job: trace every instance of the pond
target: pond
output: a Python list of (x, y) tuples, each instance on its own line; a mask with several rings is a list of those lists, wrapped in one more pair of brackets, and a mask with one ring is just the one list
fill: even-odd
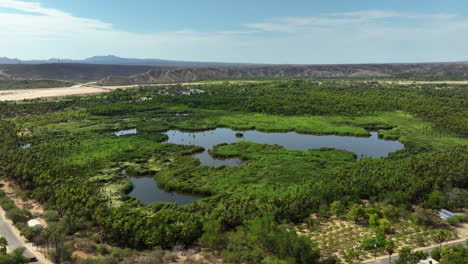
[(147, 204), (155, 202), (170, 202), (168, 203), (176, 202), (180, 206), (191, 203), (201, 198), (201, 197), (194, 195), (190, 194), (186, 194), (175, 192), (169, 192), (162, 189), (158, 187), (156, 182), (154, 178), (150, 177), (129, 177), (133, 184), (133, 190), (129, 195), (138, 199), (143, 203)]
[(20, 149), (27, 149), (31, 147), (33, 145), (29, 143), (26, 144), (22, 145), (20, 145)]
[(114, 135), (118, 136), (118, 137), (126, 135), (131, 135), (136, 134), (138, 133), (137, 129), (130, 129), (126, 130), (122, 130), (115, 132), (114, 131)]
[(386, 140), (379, 138), (377, 132), (370, 132), (370, 137), (361, 137), (326, 135), (319, 135), (303, 134), (295, 132), (273, 133), (269, 133), (252, 130), (244, 131), (236, 131), (226, 128), (220, 128), (209, 131), (195, 132), (184, 132), (177, 130), (170, 130), (165, 133), (168, 137), (167, 143), (201, 146), (205, 148), (205, 152), (194, 155), (200, 162), (201, 165), (214, 166), (239, 166), (245, 163), (239, 159), (215, 159), (208, 153), (208, 149), (212, 149), (215, 145), (223, 143), (233, 143), (242, 140), (271, 145), (276, 144), (292, 150), (303, 150), (325, 148), (331, 148), (350, 151), (356, 153), (358, 158), (365, 156), (377, 158), (384, 157), (390, 153), (404, 148), (403, 144), (397, 141)]
[[(265, 144), (275, 144), (280, 145), (288, 149), (299, 150), (317, 149), (322, 147), (339, 149), (353, 152), (357, 154), (358, 158), (364, 156), (377, 158), (386, 156), (390, 153), (404, 148), (403, 144), (397, 141), (392, 141), (380, 139), (377, 132), (370, 132), (370, 137), (335, 136), (337, 135), (318, 135), (302, 134), (295, 132), (273, 133), (267, 133), (253, 130), (243, 131), (235, 131), (231, 129), (224, 128), (220, 128), (209, 131), (195, 132), (184, 132), (176, 130), (170, 130), (165, 133), (169, 138), (165, 143), (202, 146), (206, 150), (193, 156), (199, 160), (201, 165), (214, 166), (240, 166), (246, 163), (237, 158), (229, 159), (217, 159), (212, 157), (208, 152), (213, 146), (223, 143), (232, 143), (242, 140)], [(154, 202), (176, 202), (180, 205), (189, 204), (201, 198), (195, 195), (172, 192), (168, 192), (158, 187), (154, 177), (148, 177), (134, 178), (130, 177), (134, 187), (130, 195), (141, 200), (143, 203), (148, 204)]]

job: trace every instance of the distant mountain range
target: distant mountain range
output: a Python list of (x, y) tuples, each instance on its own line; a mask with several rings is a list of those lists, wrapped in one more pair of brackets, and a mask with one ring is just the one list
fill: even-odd
[(468, 62), (432, 63), (405, 63), (375, 64), (297, 65), (264, 65), (186, 62), (149, 59), (131, 59), (112, 56), (98, 56), (79, 61), (69, 60), (23, 61), (15, 59), (0, 58), (0, 81), (44, 79), (49, 80), (68, 80), (80, 82), (89, 81), (97, 81), (101, 85), (117, 85), (163, 83), (191, 82), (195, 81), (217, 79), (284, 78), (345, 77), (362, 77), (366, 78), (400, 76), (422, 76), (426, 77), (449, 76), (468, 80)]
[(239, 65), (246, 65), (244, 64), (229, 63), (209, 62), (202, 62), (180, 61), (171, 60), (151, 59), (123, 58), (112, 55), (106, 56), (96, 56), (89, 58), (81, 60), (63, 59), (52, 58), (47, 60), (20, 60), (15, 58), (13, 59), (6, 57), (0, 57), (0, 64), (45, 64), (68, 63), (98, 64), (105, 65), (128, 65), (151, 66), (164, 66), (187, 67), (208, 66)]
[(359, 64), (325, 65), (265, 65), (243, 66), (203, 67), (190, 67), (170, 68), (158, 67), (143, 73), (124, 77), (115, 75), (107, 77), (97, 82), (100, 85), (108, 86), (117, 85), (181, 83), (208, 80), (258, 78), (310, 78), (359, 77), (363, 78), (384, 77), (388, 77), (400, 75), (405, 76), (419, 76), (434, 77), (448, 75), (452, 75), (465, 78), (468, 76), (468, 63), (414, 63), (410, 64)]

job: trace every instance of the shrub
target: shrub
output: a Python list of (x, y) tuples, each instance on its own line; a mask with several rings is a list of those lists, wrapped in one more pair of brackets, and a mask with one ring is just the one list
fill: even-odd
[(39, 227), (26, 227), (21, 230), (21, 235), (23, 235), (29, 241), (33, 241), (35, 237), (36, 237), (42, 234), (43, 228)]
[(8, 211), (7, 210), (6, 216), (14, 222), (12, 223), (25, 223), (31, 218), (31, 214), (29, 211), (22, 209), (14, 208)]
[(412, 218), (411, 220), (418, 225), (431, 226), (436, 226), (438, 223), (437, 219), (428, 211), (422, 209), (418, 209), (411, 217)]
[(21, 198), (24, 202), (25, 201), (32, 198), (32, 191), (28, 190), (26, 190), (22, 192), (21, 194)]
[(79, 262), (77, 263), (80, 264), (101, 264), (101, 260), (96, 258), (88, 258)]
[(132, 255), (133, 251), (133, 250), (127, 248), (125, 249), (113, 248), (111, 251), (110, 255), (114, 258), (120, 261), (124, 258)]
[(263, 251), (258, 248), (252, 248), (247, 237), (248, 236), (244, 228), (240, 226), (237, 231), (233, 233), (227, 245), (226, 251), (223, 252), (223, 256), (226, 261), (235, 263), (254, 262), (258, 262), (262, 259), (262, 255)]
[(463, 223), (468, 222), (468, 215), (466, 214), (462, 215), (456, 215), (448, 218), (447, 221), (450, 225), (456, 225), (462, 222)]
[(390, 220), (398, 220), (400, 216), (400, 210), (396, 207), (392, 205), (387, 205), (382, 208), (382, 213), (384, 217)]
[(445, 247), (440, 249), (440, 248), (435, 249), (431, 252), (432, 258), (433, 258), (441, 263), (466, 263), (466, 259), (468, 259), (468, 248), (467, 248), (462, 245), (457, 245), (455, 246)]
[(388, 234), (392, 232), (392, 226), (390, 222), (386, 219), (379, 219), (378, 222), (378, 227), (379, 231), (385, 234)]
[(416, 263), (420, 260), (422, 259), (426, 259), (429, 255), (428, 253), (421, 251), (419, 251), (413, 252), (411, 248), (409, 247), (404, 247), (400, 249), (399, 254), (399, 258), (393, 263), (398, 264), (403, 264)]
[(455, 216), (451, 217), (450, 216), (447, 220), (447, 222), (451, 225), (455, 226), (459, 224), (460, 222), (459, 218)]
[(378, 227), (379, 221), (378, 223), (379, 219), (379, 218), (378, 214), (374, 213), (371, 213), (369, 216), (369, 221), (368, 219), (369, 225), (373, 228), (374, 228)]
[(260, 262), (267, 252), (279, 259), (287, 261), (291, 263), (303, 264), (308, 263), (317, 263), (320, 256), (318, 251), (312, 241), (306, 237), (297, 235), (294, 231), (289, 231), (285, 228), (279, 226), (274, 222), (273, 217), (266, 217), (258, 218), (245, 222), (244, 226), (239, 227), (236, 232), (231, 233), (224, 256), (228, 262), (242, 263), (243, 262)]
[(365, 211), (364, 210), (360, 205), (354, 204), (349, 210), (347, 214), (347, 218), (350, 220), (354, 221), (356, 223), (361, 219), (363, 219), (366, 215)]
[(441, 252), (441, 248), (436, 248), (432, 250), (431, 253), (431, 257), (436, 260), (439, 261), (440, 259)]
[(361, 242), (360, 247), (367, 250), (375, 249), (375, 247), (380, 248), (385, 246), (386, 242), (386, 241), (385, 237), (381, 235), (376, 235), (378, 236), (364, 238)]
[(0, 201), (0, 206), (6, 211), (10, 210), (16, 207), (15, 206), (15, 205), (13, 201), (7, 198), (1, 198)]
[(330, 210), (329, 206), (325, 203), (324, 203), (319, 206), (318, 215), (323, 218), (329, 218), (331, 213)]
[[(164, 259), (165, 253), (161, 248), (156, 248), (147, 255), (139, 257), (136, 259), (135, 263), (144, 264), (163, 263), (164, 263)], [(191, 259), (190, 252), (187, 252), (186, 257), (185, 263), (187, 263), (187, 264), (192, 262)]]
[(97, 245), (93, 242), (88, 239), (77, 239), (75, 243), (75, 247), (80, 250), (86, 253), (95, 253), (97, 250)]
[(261, 263), (262, 264), (288, 264), (288, 262), (283, 260), (281, 260), (273, 256), (268, 256), (262, 260)]
[(433, 190), (429, 195), (425, 204), (426, 204), (426, 206), (430, 208), (441, 209), (441, 208), (444, 203), (445, 198), (443, 194), (443, 193), (438, 190)]
[(209, 220), (211, 221), (206, 221), (203, 226), (203, 230), (204, 232), (199, 241), (213, 248), (216, 248), (220, 246), (221, 232), (221, 224), (219, 221), (215, 220)]
[(96, 251), (100, 254), (103, 255), (108, 255), (110, 252), (108, 248), (105, 244), (98, 244), (97, 247)]
[(57, 222), (59, 219), (59, 215), (57, 211), (53, 210), (49, 210), (45, 212), (43, 216), (46, 221), (49, 222)]
[(19, 249), (16, 249), (10, 254), (3, 255), (5, 254), (0, 254), (0, 263), (9, 263), (22, 264), (26, 264), (29, 262), (28, 259), (23, 256), (24, 250), (26, 249), (22, 248), (17, 248)]

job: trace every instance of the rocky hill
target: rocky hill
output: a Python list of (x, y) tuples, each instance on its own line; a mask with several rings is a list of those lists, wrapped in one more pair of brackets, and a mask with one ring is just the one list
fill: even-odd
[(99, 80), (111, 75), (127, 77), (133, 75), (147, 71), (155, 67), (150, 66), (117, 65), (102, 65), (88, 64), (66, 63), (56, 63), (52, 64), (6, 64), (0, 65), (0, 80), (13, 80), (32, 79), (62, 80), (79, 81), (94, 81)]
[(409, 64), (361, 64), (339, 65), (261, 65), (209, 66), (179, 67), (127, 65), (68, 63), (28, 64), (0, 64), (0, 80), (35, 80), (39, 79), (46, 80), (91, 81), (97, 81), (101, 85), (122, 85), (156, 83), (174, 83), (218, 79), (278, 78), (285, 77), (377, 77), (401, 75), (412, 76), (436, 76), (447, 75), (466, 76), (462, 78), (468, 79), (468, 62), (460, 62), (456, 63), (431, 63)]
[(404, 74), (422, 76), (428, 75), (463, 74), (468, 74), (468, 63), (464, 62), (458, 63), (430, 63), (408, 64), (361, 64), (339, 65), (282, 65), (260, 66), (209, 67), (157, 68), (152, 69), (144, 73), (133, 75), (128, 77), (116, 76), (110, 76), (103, 79), (98, 82), (99, 85), (121, 85), (159, 83), (178, 83), (217, 79), (256, 78), (299, 77), (375, 77), (392, 76)]

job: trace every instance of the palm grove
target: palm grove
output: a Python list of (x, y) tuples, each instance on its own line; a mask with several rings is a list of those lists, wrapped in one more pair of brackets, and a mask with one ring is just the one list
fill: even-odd
[[(332, 216), (349, 219), (376, 230), (372, 238), (384, 252), (392, 254), (398, 250), (386, 236), (392, 233), (392, 224), (403, 218), (411, 219), (421, 225), (440, 226), (429, 210), (466, 208), (468, 202), (467, 149), (468, 113), (466, 87), (404, 86), (364, 82), (348, 82), (292, 80), (242, 84), (218, 84), (198, 86), (205, 92), (196, 94), (160, 94), (161, 87), (147, 87), (88, 97), (77, 97), (48, 101), (0, 102), (0, 172), (2, 176), (16, 183), (48, 208), (56, 210), (59, 218), (66, 219), (68, 234), (91, 228), (109, 245), (148, 250), (158, 246), (165, 248), (199, 242), (221, 251), (224, 258), (230, 262), (256, 262), (260, 261), (298, 263), (334, 262), (333, 258), (323, 255), (310, 238), (296, 234), (292, 227), (304, 222), (314, 229), (311, 213), (324, 220)], [(381, 159), (363, 158), (358, 161), (335, 150), (322, 150), (313, 161), (317, 169), (282, 170), (290, 180), (282, 182), (268, 167), (253, 166), (254, 158), (243, 168), (213, 168), (199, 165), (190, 155), (198, 151), (197, 147), (160, 144), (166, 139), (161, 133), (170, 129), (200, 130), (223, 126), (235, 128), (236, 117), (259, 115), (267, 122), (269, 118), (322, 117), (331, 128), (325, 132), (319, 130), (305, 132), (355, 135), (353, 131), (378, 130), (383, 137), (402, 140), (406, 148)], [(96, 180), (96, 175), (109, 168), (119, 167), (123, 162), (146, 163), (149, 159), (161, 166), (158, 172), (151, 172), (164, 189), (203, 194), (205, 198), (185, 206), (168, 203), (145, 204), (127, 195), (132, 185), (121, 188), (118, 201), (103, 190), (106, 181)], [(214, 148), (222, 156), (224, 151), (241, 155), (250, 152), (266, 156), (279, 151), (250, 143), (234, 144)], [(139, 135), (116, 138), (111, 131), (133, 127), (139, 128)], [(299, 154), (284, 151), (280, 157), (285, 159)], [(262, 184), (262, 179), (277, 180), (277, 184)], [(242, 182), (242, 175), (251, 175), (252, 182)], [(353, 259), (356, 252), (347, 251), (344, 258)], [(18, 147), (30, 142), (33, 146), (24, 150)], [(176, 113), (191, 113), (186, 119)], [(32, 134), (26, 136), (19, 132), (27, 130)], [(361, 248), (366, 249), (366, 241), (362, 241)], [(220, 179), (228, 178), (233, 175), (229, 182)], [(177, 91), (179, 86), (169, 88)]]

